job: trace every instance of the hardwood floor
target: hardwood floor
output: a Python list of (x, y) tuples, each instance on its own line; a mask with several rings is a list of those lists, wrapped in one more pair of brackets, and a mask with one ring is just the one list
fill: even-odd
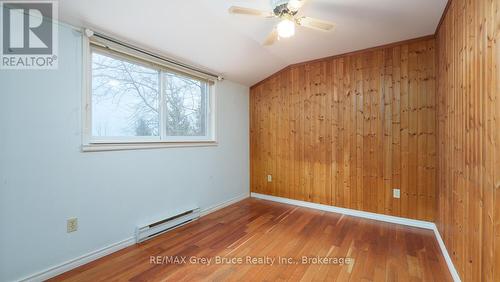
[[(189, 224), (141, 244), (132, 246), (51, 279), (53, 281), (182, 281), (206, 280), (210, 281), (233, 280), (272, 281), (279, 280), (308, 281), (452, 281), (445, 262), (432, 231), (364, 219), (250, 198), (215, 212)], [(216, 259), (225, 257), (243, 260), (241, 264), (214, 264)], [(303, 256), (313, 259), (328, 257), (331, 261), (300, 263)], [(188, 261), (195, 259), (212, 259), (211, 265), (196, 264)], [(270, 261), (252, 264), (248, 262), (248, 258), (259, 259), (275, 259), (273, 266)], [(172, 263), (162, 263), (171, 256), (178, 256)], [(333, 259), (350, 258), (345, 260), (343, 265)], [(187, 263), (182, 263), (183, 256), (187, 259)]]

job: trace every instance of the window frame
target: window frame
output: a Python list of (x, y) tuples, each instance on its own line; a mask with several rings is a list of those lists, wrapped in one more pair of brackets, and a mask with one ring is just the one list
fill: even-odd
[[(175, 147), (194, 147), (217, 146), (217, 132), (216, 97), (215, 93), (216, 81), (200, 76), (195, 73), (191, 73), (184, 70), (180, 70), (151, 58), (145, 54), (139, 54), (125, 47), (111, 45), (107, 46), (83, 36), (83, 80), (82, 119), (83, 123), (82, 132), (82, 152), (95, 151), (124, 150)], [(159, 71), (159, 132), (158, 136), (129, 136), (125, 137), (115, 136), (102, 136), (97, 138), (93, 136), (92, 127), (92, 55), (96, 49), (99, 54), (151, 68)], [(207, 82), (207, 134), (204, 136), (169, 136), (166, 134), (165, 105), (163, 89), (163, 76), (164, 72), (176, 73), (180, 75)]]

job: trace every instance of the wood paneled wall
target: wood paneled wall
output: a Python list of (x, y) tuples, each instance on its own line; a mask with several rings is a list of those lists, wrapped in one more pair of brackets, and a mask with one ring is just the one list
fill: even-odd
[[(251, 116), (250, 132), (251, 138), (251, 191), (271, 195), (360, 210), (433, 221), (435, 216), (436, 198), (436, 181), (435, 40), (427, 38), (419, 40), (352, 54), (318, 60), (289, 67), (251, 88), (250, 108)], [(392, 188), (401, 188), (401, 199), (393, 198)], [(272, 182), (267, 182), (267, 175), (272, 175)]]
[(500, 74), (498, 69), (500, 62), (500, 0), (453, 0), (437, 33), (438, 65), (437, 69), (438, 85), (437, 95), (438, 105), (438, 208), (436, 223), (454, 263), (463, 281), (500, 281), (500, 98), (499, 94)]

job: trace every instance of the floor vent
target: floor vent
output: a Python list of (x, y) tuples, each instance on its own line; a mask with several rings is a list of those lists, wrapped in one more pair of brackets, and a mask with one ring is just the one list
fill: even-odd
[(200, 208), (195, 208), (164, 219), (155, 222), (140, 226), (136, 227), (136, 242), (139, 243), (171, 230), (188, 223), (197, 219), (200, 217)]

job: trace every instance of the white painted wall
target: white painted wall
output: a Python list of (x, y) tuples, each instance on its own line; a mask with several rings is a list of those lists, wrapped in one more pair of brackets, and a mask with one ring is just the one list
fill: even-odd
[[(82, 82), (81, 33), (61, 25), (59, 32), (59, 69), (52, 71), (0, 71), (0, 281), (16, 280), (132, 236), (137, 223), (145, 219), (193, 204), (206, 208), (249, 193), (249, 88), (226, 80), (217, 85), (218, 131), (218, 147), (174, 148), (128, 151), (95, 152), (81, 153), (81, 94)], [(79, 217), (79, 230), (74, 233), (66, 234), (66, 219), (70, 217)]]

